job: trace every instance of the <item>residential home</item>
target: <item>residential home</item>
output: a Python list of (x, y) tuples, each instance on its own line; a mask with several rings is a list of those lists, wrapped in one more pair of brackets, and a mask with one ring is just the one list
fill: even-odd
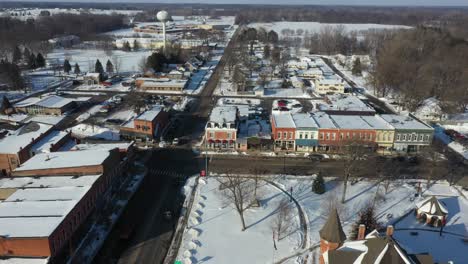
[(433, 139), (434, 133), (434, 129), (427, 124), (419, 120), (411, 114), (406, 116), (403, 115), (385, 114), (380, 116), (387, 122), (395, 129), (394, 144), (394, 149), (398, 151), (409, 152), (416, 152), (423, 148), (431, 145)]
[(295, 124), (296, 129), (295, 136), (295, 141), (296, 151), (307, 152), (316, 151), (318, 147), (318, 125), (310, 114), (304, 113), (298, 113), (292, 115), (293, 120)]
[(101, 74), (99, 73), (88, 72), (83, 78), (84, 84), (89, 85), (96, 85), (100, 83), (101, 79)]
[(159, 138), (167, 126), (169, 122), (169, 116), (168, 112), (164, 110), (162, 106), (156, 106), (151, 109), (144, 112), (121, 125), (120, 130), (121, 137), (125, 139), (130, 139), (151, 140), (155, 138)]
[[(239, 124), (239, 112), (237, 106), (217, 106), (213, 108), (205, 129), (205, 146), (208, 148), (235, 149), (237, 145), (237, 135)], [(243, 144), (243, 142), (239, 142), (238, 144)]]
[(315, 91), (320, 94), (343, 94), (345, 91), (345, 85), (344, 81), (340, 78), (341, 79), (333, 78), (323, 78), (319, 79), (315, 79)]
[(291, 151), (295, 151), (296, 127), (294, 121), (290, 112), (286, 112), (282, 113), (272, 113), (271, 118), (272, 138), (274, 141), (274, 149), (277, 150)]

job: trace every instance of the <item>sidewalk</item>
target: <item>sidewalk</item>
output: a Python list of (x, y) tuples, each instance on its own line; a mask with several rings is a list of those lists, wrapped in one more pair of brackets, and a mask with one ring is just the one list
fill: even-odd
[[(136, 192), (147, 173), (146, 169), (143, 161), (135, 161), (134, 164), (138, 172), (127, 177), (121, 185), (119, 189), (111, 199), (104, 207), (101, 211), (101, 214), (97, 216), (94, 224), (79, 244), (74, 254), (68, 259), (67, 263), (71, 264), (78, 263), (91, 263), (93, 259), (99, 251), (106, 239), (106, 238), (113, 228), (126, 206), (128, 202)], [(142, 159), (144, 160), (148, 157), (149, 153)]]

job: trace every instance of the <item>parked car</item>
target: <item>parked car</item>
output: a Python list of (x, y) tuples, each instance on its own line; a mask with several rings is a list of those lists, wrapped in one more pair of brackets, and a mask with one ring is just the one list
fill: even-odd
[(159, 141), (159, 147), (161, 148), (165, 148), (166, 146), (166, 142), (165, 141), (161, 141), (160, 143)]
[(178, 145), (179, 143), (179, 138), (174, 138), (172, 142), (173, 145)]
[(316, 161), (323, 161), (329, 159), (329, 156), (324, 154), (320, 154), (314, 153), (315, 154), (311, 154), (307, 157), (311, 160)]

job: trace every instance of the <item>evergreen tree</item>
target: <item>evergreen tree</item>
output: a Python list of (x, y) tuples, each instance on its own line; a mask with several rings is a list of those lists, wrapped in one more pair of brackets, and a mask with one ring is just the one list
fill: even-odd
[(360, 60), (360, 58), (356, 58), (353, 64), (352, 70), (352, 74), (357, 76), (361, 76), (362, 74), (362, 68)]
[(267, 37), (269, 42), (275, 44), (279, 41), (279, 38), (277, 33), (273, 30), (271, 30), (270, 32), (269, 30)]
[(109, 73), (113, 73), (114, 71), (114, 67), (111, 61), (109, 59), (106, 64), (106, 72)]
[(99, 59), (98, 58), (95, 64), (95, 71), (96, 73), (100, 73), (101, 75), (104, 74), (104, 69)]
[(13, 63), (17, 63), (21, 60), (22, 54), (20, 48), (17, 46), (16, 45), (13, 51), (13, 55), (12, 60)]
[(46, 65), (45, 59), (41, 53), (38, 53), (36, 59), (36, 66), (40, 68), (43, 67), (47, 66)]
[(37, 68), (36, 59), (36, 55), (35, 57), (34, 53), (31, 53), (28, 60), (28, 68), (31, 69), (35, 69)]
[(76, 74), (80, 74), (81, 72), (80, 68), (78, 64), (79, 63), (75, 63), (74, 68), (74, 73)]
[(133, 50), (135, 51), (139, 50), (140, 47), (139, 43), (137, 39), (135, 39), (133, 43)]
[(72, 68), (72, 67), (69, 61), (67, 60), (69, 59), (65, 59), (64, 62), (63, 68), (65, 73), (69, 74)]
[(316, 177), (313, 182), (312, 189), (313, 192), (317, 194), (321, 194), (325, 193), (326, 190), (324, 180), (320, 172)]
[(131, 51), (130, 43), (127, 41), (126, 41), (123, 46), (123, 50), (129, 52), (127, 51)]
[(155, 70), (156, 72), (160, 72), (163, 70), (164, 64), (168, 61), (162, 52), (154, 52), (153, 54), (148, 57), (146, 64), (147, 68), (151, 68)]
[(363, 208), (359, 214), (359, 216), (358, 220), (354, 223), (352, 228), (350, 237), (352, 240), (356, 240), (358, 235), (359, 225), (363, 224), (366, 227), (365, 236), (376, 229), (380, 229), (382, 227), (381, 225), (377, 220), (374, 207), (370, 204)]

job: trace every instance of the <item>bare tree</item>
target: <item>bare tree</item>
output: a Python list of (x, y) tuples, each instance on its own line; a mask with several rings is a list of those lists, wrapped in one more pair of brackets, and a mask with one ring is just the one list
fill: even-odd
[(245, 221), (244, 216), (245, 211), (251, 207), (253, 198), (254, 190), (254, 182), (252, 179), (240, 177), (239, 175), (234, 175), (228, 172), (227, 175), (223, 177), (217, 178), (218, 182), (220, 183), (219, 188), (220, 192), (227, 203), (232, 205), (238, 213), (242, 224), (242, 231), (246, 231), (246, 225)]
[(291, 204), (287, 198), (283, 198), (280, 202), (276, 211), (277, 212), (271, 224), (272, 231), (276, 233), (279, 240), (283, 239), (288, 231), (291, 227), (293, 217), (292, 215), (292, 211)]
[(259, 186), (259, 183), (262, 179), (264, 175), (268, 173), (268, 170), (265, 168), (259, 165), (254, 165), (254, 167), (250, 170), (255, 184), (254, 191), (254, 197), (257, 201), (257, 190)]
[(341, 149), (343, 153), (342, 159), (342, 166), (344, 175), (343, 176), (343, 190), (342, 194), (341, 203), (345, 203), (346, 199), (346, 194), (348, 182), (350, 178), (357, 170), (360, 163), (359, 161), (368, 155), (370, 151), (369, 147), (362, 142), (358, 140), (352, 139), (353, 140), (343, 142)]
[(142, 56), (138, 62), (138, 69), (139, 71), (144, 73), (145, 71), (146, 73), (147, 67), (147, 61), (146, 57)]
[(116, 74), (119, 74), (121, 67), (122, 63), (122, 59), (118, 56), (116, 55), (112, 55), (111, 60), (114, 67), (114, 70)]

